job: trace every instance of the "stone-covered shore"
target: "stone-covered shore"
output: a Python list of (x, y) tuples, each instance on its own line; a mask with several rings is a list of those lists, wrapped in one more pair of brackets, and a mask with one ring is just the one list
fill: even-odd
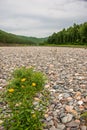
[[(6, 108), (2, 98), (1, 97), (2, 94), (4, 90), (8, 80), (11, 79), (11, 74), (15, 68), (25, 66), (27, 67), (32, 66), (37, 70), (41, 71), (47, 75), (49, 81), (45, 87), (46, 88), (50, 91), (50, 104), (47, 109), (47, 111), (45, 115), (44, 122), (47, 124), (44, 130), (87, 130), (87, 122), (82, 118), (80, 118), (80, 114), (84, 113), (82, 112), (87, 112), (87, 49), (83, 48), (77, 48), (57, 47), (0, 47), (0, 107), (1, 111), (0, 112), (0, 116), (4, 112)], [(0, 130), (4, 130), (2, 126), (0, 126)], [(2, 119), (0, 119), (0, 124), (2, 121)]]

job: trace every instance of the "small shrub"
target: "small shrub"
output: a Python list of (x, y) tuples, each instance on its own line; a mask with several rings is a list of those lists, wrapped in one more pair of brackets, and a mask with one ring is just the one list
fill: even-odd
[[(43, 122), (42, 124), (41, 120), (43, 117), (46, 106), (46, 105), (48, 102), (48, 91), (44, 89), (45, 82), (46, 78), (45, 77), (41, 72), (37, 72), (30, 68), (29, 69), (24, 67), (14, 71), (13, 76), (13, 78), (9, 83), (6, 88), (5, 96), (5, 100), (7, 103), (9, 111), (10, 109), (9, 116), (5, 117), (4, 122), (4, 128), (7, 130), (41, 130), (43, 127)], [(47, 96), (45, 96), (46, 94)]]
[(87, 112), (83, 112), (85, 113), (81, 114), (81, 119), (82, 117), (85, 121), (85, 125), (87, 126)]

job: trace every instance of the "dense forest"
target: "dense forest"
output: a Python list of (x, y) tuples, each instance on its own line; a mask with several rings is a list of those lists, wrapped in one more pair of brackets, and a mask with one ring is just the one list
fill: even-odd
[(60, 45), (68, 45), (66, 44), (75, 45), (87, 45), (87, 22), (84, 23), (79, 25), (78, 24), (74, 24), (74, 25), (66, 29), (65, 28), (62, 30), (56, 33), (54, 33), (50, 36), (47, 38), (42, 38), (30, 37), (17, 35), (5, 32), (5, 31), (0, 30), (0, 45), (17, 45), (15, 44), (23, 45), (21, 44), (26, 45), (46, 45), (50, 44), (51, 46), (51, 44)]
[(30, 37), (24, 36), (16, 35), (9, 33), (8, 33), (4, 31), (0, 30), (0, 45), (7, 45), (12, 44), (10, 45), (14, 44), (18, 44), (22, 45), (20, 44), (34, 45), (42, 44), (46, 39), (47, 41), (47, 38), (42, 38)]
[(66, 29), (65, 28), (59, 32), (55, 33), (54, 33), (50, 36), (48, 38), (47, 43), (52, 44), (60, 45), (64, 44), (62, 45), (66, 44), (70, 44), (77, 45), (75, 44), (80, 45), (87, 45), (87, 22), (84, 23), (79, 25), (78, 24), (74, 24), (74, 25)]

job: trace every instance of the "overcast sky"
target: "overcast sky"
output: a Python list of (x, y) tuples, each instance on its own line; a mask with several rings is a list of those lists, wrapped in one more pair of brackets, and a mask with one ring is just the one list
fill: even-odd
[(0, 29), (11, 33), (22, 35), (40, 37), (45, 37), (50, 35), (55, 32), (57, 32), (64, 28), (66, 28), (73, 25), (73, 23), (77, 23), (78, 24), (85, 22), (87, 22), (87, 0), (0, 0)]

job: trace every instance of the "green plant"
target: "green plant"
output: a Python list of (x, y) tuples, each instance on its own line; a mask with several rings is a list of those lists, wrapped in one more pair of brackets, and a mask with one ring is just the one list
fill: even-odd
[(85, 121), (86, 126), (87, 124), (87, 112), (83, 112), (85, 113), (81, 114), (81, 119), (82, 117)]
[(44, 116), (44, 112), (46, 108), (46, 106), (48, 102), (48, 98), (49, 92), (46, 90), (44, 88), (46, 78), (45, 77), (41, 72), (37, 72), (31, 68), (27, 68), (23, 67), (23, 68), (18, 69), (14, 71), (13, 76), (13, 78), (9, 83), (6, 88), (5, 97), (5, 101), (7, 102), (8, 108), (11, 111), (7, 114), (9, 114), (9, 116), (5, 117), (3, 125), (6, 130), (41, 130), (43, 127), (43, 123), (41, 122), (41, 118), (42, 120)]

